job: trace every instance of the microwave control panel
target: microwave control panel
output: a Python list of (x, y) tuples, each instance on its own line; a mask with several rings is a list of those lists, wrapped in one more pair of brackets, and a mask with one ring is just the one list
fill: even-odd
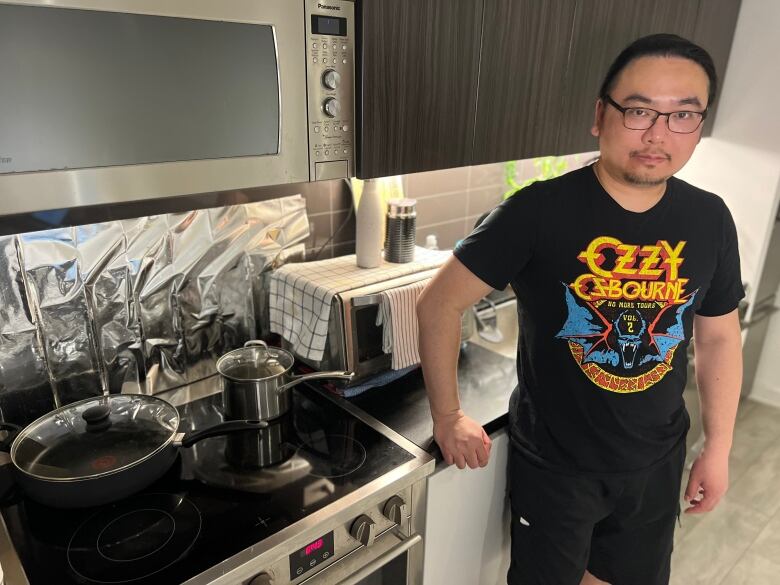
[(311, 180), (324, 180), (354, 176), (355, 40), (354, 3), (348, 0), (305, 0), (305, 9), (307, 51), (308, 116), (310, 174)]

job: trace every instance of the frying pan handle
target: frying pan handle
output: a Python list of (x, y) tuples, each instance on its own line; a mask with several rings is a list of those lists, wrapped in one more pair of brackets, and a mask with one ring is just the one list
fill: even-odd
[(187, 434), (178, 441), (175, 439), (174, 444), (178, 443), (181, 447), (189, 447), (202, 440), (210, 437), (219, 436), (236, 432), (241, 432), (264, 429), (268, 427), (267, 421), (253, 420), (237, 420), (235, 421), (229, 421), (206, 428), (202, 430)]

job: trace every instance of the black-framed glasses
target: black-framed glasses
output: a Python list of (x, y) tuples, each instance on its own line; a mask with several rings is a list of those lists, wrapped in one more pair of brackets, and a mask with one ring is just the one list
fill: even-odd
[(637, 130), (647, 130), (653, 126), (659, 116), (666, 116), (667, 127), (671, 132), (687, 134), (697, 130), (707, 116), (707, 108), (703, 111), (689, 111), (683, 110), (671, 112), (662, 112), (646, 107), (622, 107), (608, 93), (605, 97), (605, 101), (622, 113), (624, 126), (628, 129)]

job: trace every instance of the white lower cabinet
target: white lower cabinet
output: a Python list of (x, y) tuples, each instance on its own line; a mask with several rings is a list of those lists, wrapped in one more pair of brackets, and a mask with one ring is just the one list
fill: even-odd
[(507, 466), (509, 443), (506, 428), (490, 436), (493, 442), (489, 464), (484, 468), (459, 470), (454, 464), (436, 471), (428, 480), (423, 585), (505, 585), (509, 563), (510, 541), (510, 513), (507, 483)]

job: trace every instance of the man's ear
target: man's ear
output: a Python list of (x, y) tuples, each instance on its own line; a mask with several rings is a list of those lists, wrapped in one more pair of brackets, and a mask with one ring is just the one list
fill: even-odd
[(594, 121), (590, 131), (592, 136), (596, 137), (600, 137), (600, 129), (603, 119), (605, 107), (604, 108), (604, 103), (601, 98), (597, 99), (595, 104)]

